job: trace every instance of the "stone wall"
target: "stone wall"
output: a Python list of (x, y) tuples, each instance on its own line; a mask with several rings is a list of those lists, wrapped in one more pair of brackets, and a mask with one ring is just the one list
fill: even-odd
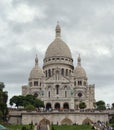
[(21, 123), (23, 124), (27, 124), (34, 123), (32, 124), (38, 123), (42, 123), (40, 124), (44, 123), (53, 124), (51, 123), (56, 124), (83, 124), (87, 123), (96, 122), (99, 120), (104, 122), (108, 122), (109, 121), (108, 114), (109, 113), (101, 112), (37, 112), (33, 111), (35, 112), (23, 112), (21, 113), (20, 111), (20, 117), (18, 112), (18, 115), (14, 114), (10, 115), (9, 122), (9, 123), (13, 124), (17, 124)]

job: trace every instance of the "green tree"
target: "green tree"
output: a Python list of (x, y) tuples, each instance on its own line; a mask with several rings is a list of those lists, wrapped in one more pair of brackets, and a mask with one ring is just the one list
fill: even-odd
[(15, 104), (15, 105), (18, 109), (19, 106), (23, 106), (23, 96), (13, 96), (10, 100), (10, 104), (11, 106)]
[(85, 109), (86, 107), (86, 106), (85, 102), (80, 102), (79, 105), (80, 110), (81, 109)]
[(18, 108), (20, 106), (24, 107), (25, 108), (27, 107), (25, 106), (32, 105), (36, 108), (43, 107), (44, 107), (44, 102), (39, 99), (38, 100), (35, 96), (31, 95), (27, 95), (25, 96), (19, 95), (21, 96), (13, 96), (10, 100), (10, 104), (11, 106), (15, 104), (15, 106)]
[(4, 91), (3, 90), (5, 86), (3, 82), (0, 82), (0, 91)]
[(7, 102), (8, 96), (6, 91), (3, 91), (3, 90), (5, 86), (3, 82), (0, 82), (0, 120), (5, 121), (7, 118), (8, 110), (7, 106)]
[(109, 121), (109, 123), (114, 124), (114, 113)]
[(28, 111), (36, 110), (34, 109), (36, 108), (32, 105), (30, 104), (28, 105), (24, 108)]
[(114, 103), (112, 103), (112, 109), (114, 109)]
[(105, 110), (106, 109), (105, 102), (101, 100), (96, 102), (96, 106), (97, 110)]

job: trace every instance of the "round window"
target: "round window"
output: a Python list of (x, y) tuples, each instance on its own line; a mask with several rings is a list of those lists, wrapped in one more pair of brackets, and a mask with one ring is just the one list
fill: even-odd
[(82, 93), (80, 91), (78, 94), (78, 97), (82, 97)]

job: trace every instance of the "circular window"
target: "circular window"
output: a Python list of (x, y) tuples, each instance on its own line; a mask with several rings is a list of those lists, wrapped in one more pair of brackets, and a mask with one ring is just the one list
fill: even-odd
[(82, 97), (82, 93), (78, 93), (78, 97)]

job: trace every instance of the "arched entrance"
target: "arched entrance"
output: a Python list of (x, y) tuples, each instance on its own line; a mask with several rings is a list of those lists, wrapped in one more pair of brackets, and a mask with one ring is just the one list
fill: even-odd
[(60, 110), (60, 103), (55, 103), (55, 109)]
[(50, 125), (50, 121), (47, 119), (46, 118), (42, 119), (39, 123), (40, 124), (43, 126), (44, 125), (48, 125), (46, 124)]
[(84, 124), (90, 124), (90, 126), (93, 122), (88, 118), (87, 118), (81, 123)]
[(69, 109), (69, 104), (68, 103), (64, 103), (63, 105), (63, 109)]
[(46, 106), (46, 110), (50, 110), (52, 107), (51, 108), (51, 103), (47, 103)]
[(66, 118), (62, 120), (61, 123), (63, 125), (72, 125), (73, 124), (71, 120), (67, 118)]

